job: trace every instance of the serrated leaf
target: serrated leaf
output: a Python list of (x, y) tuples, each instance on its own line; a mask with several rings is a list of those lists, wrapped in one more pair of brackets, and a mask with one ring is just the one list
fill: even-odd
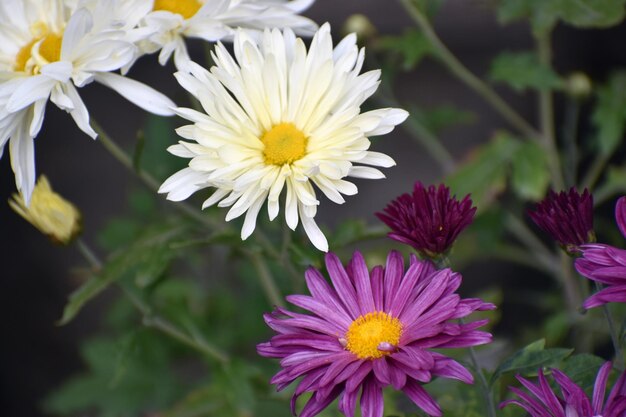
[(457, 196), (461, 198), (469, 193), (479, 212), (486, 209), (499, 193), (503, 191), (506, 186), (506, 175), (511, 159), (517, 151), (521, 143), (506, 133), (499, 133), (491, 141), (475, 149), (470, 157), (457, 171), (447, 178), (446, 183)]
[(172, 229), (149, 230), (129, 246), (113, 254), (100, 271), (70, 295), (62, 316), (57, 324), (64, 325), (70, 322), (80, 311), (85, 304), (99, 294), (111, 284), (123, 277), (129, 276), (134, 278), (140, 286), (146, 286), (159, 277), (174, 256), (174, 252), (168, 246), (181, 235), (183, 228), (177, 227)]
[(510, 372), (514, 372), (522, 374), (535, 372), (540, 368), (545, 366), (554, 365), (568, 356), (573, 352), (573, 349), (558, 348), (544, 349), (545, 345), (545, 339), (541, 339), (528, 345), (515, 353), (500, 364), (492, 376), (489, 384), (492, 385), (504, 374)]
[(605, 155), (611, 154), (623, 139), (626, 127), (626, 72), (621, 71), (612, 74), (607, 84), (602, 86), (597, 89), (597, 102), (592, 116), (592, 120), (597, 130), (597, 134), (596, 139), (600, 152)]
[(476, 121), (476, 117), (475, 113), (463, 110), (451, 105), (442, 105), (426, 109), (415, 106), (411, 106), (410, 112), (412, 117), (414, 117), (426, 128), (434, 134), (438, 134), (445, 128), (455, 125), (468, 125), (473, 123)]
[(512, 187), (519, 197), (524, 200), (538, 201), (544, 197), (550, 182), (550, 173), (546, 153), (542, 147), (536, 142), (529, 141), (521, 145), (512, 161)]
[(576, 27), (585, 28), (600, 28), (613, 26), (621, 22), (624, 17), (626, 0), (500, 0), (498, 11), (499, 21), (506, 23), (524, 18), (529, 18), (534, 35), (543, 36), (553, 29), (557, 21), (561, 20)]
[(578, 385), (590, 394), (593, 389), (597, 373), (599, 369), (605, 362), (603, 359), (594, 355), (585, 353), (572, 356), (565, 361), (561, 370), (573, 380)]
[(429, 40), (417, 29), (410, 29), (398, 36), (386, 36), (382, 37), (378, 40), (377, 47), (389, 53), (393, 56), (398, 57), (401, 63), (401, 66), (404, 71), (409, 71), (415, 68), (421, 61), (425, 57), (432, 52), (432, 47)]
[(516, 53), (508, 52), (504, 52), (497, 56), (492, 62), (490, 72), (491, 79), (495, 81), (505, 82), (517, 91), (522, 91), (528, 88), (532, 88), (540, 90), (547, 90), (560, 88), (563, 82), (559, 76), (550, 68), (540, 63), (537, 54), (533, 52), (520, 52)]

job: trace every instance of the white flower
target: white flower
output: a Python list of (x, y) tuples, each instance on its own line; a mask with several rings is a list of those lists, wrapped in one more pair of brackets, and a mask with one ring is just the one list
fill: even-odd
[(160, 50), (159, 63), (164, 66), (173, 53), (176, 67), (180, 70), (184, 70), (190, 61), (185, 42), (186, 37), (203, 39), (212, 42), (224, 39), (231, 40), (237, 28), (244, 28), (258, 33), (267, 27), (292, 28), (296, 33), (307, 36), (312, 36), (318, 27), (313, 21), (297, 14), (310, 7), (314, 0), (154, 0), (153, 12), (147, 15), (142, 23), (154, 32), (147, 41), (139, 43), (144, 53), (152, 53)]
[(174, 201), (184, 200), (196, 191), (209, 187), (217, 189), (203, 204), (203, 208), (216, 204), (221, 207), (232, 206), (226, 217), (227, 222), (246, 213), (241, 236), (244, 240), (253, 232), (259, 211), (266, 200), (270, 220), (276, 219), (279, 211), (281, 193), (285, 190), (284, 210), (287, 224), (294, 231), (300, 218), (305, 231), (314, 245), (323, 252), (328, 250), (327, 241), (314, 220), (319, 202), (313, 184), (330, 200), (339, 204), (344, 202), (342, 195), (355, 195), (358, 188), (344, 177), (377, 179), (385, 177), (378, 169), (355, 164), (389, 167), (395, 164), (391, 158), (381, 153), (368, 151), (370, 144), (369, 137), (388, 133), (409, 115), (405, 110), (387, 108), (360, 113), (360, 106), (379, 86), (380, 70), (372, 71), (359, 75), (364, 59), (364, 51), (357, 48), (355, 35), (346, 36), (333, 50), (329, 24), (324, 24), (315, 36), (308, 52), (302, 39), (296, 38), (292, 31), (266, 30), (259, 44), (244, 31), (237, 32), (234, 42), (234, 59), (222, 44), (217, 45), (213, 58), (216, 65), (210, 73), (196, 64), (190, 65), (191, 73), (178, 72), (176, 76), (180, 84), (201, 102), (206, 114), (186, 108), (177, 108), (177, 114), (195, 123), (178, 129), (177, 134), (193, 142), (182, 141), (168, 149), (174, 155), (191, 159), (188, 167), (171, 176), (161, 187), (159, 192), (168, 194), (167, 198)]
[(112, 72), (128, 66), (137, 54), (135, 42), (151, 33), (144, 28), (136, 28), (138, 23), (150, 10), (143, 0), (5, 0), (0, 2), (0, 155), (6, 143), (10, 140), (11, 160), (17, 187), (28, 205), (35, 182), (34, 149), (33, 140), (42, 126), (46, 104), (49, 100), (72, 116), (79, 128), (92, 137), (97, 136), (89, 124), (89, 114), (76, 89), (96, 81), (109, 87), (143, 109), (161, 115), (172, 115), (174, 103), (162, 94), (145, 85)]

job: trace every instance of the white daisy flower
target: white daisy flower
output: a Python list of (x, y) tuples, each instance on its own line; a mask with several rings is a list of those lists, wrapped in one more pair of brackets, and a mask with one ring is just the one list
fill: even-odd
[(280, 197), (285, 189), (284, 211), (287, 224), (293, 231), (300, 220), (312, 243), (320, 250), (328, 251), (328, 242), (314, 220), (319, 202), (313, 184), (330, 200), (339, 204), (344, 202), (342, 195), (355, 195), (358, 188), (344, 177), (374, 179), (385, 178), (378, 169), (355, 164), (385, 167), (394, 166), (395, 162), (385, 154), (369, 151), (369, 137), (388, 133), (409, 115), (405, 110), (387, 108), (360, 113), (362, 103), (376, 91), (380, 76), (379, 69), (360, 74), (364, 58), (364, 50), (357, 47), (355, 34), (347, 36), (333, 49), (329, 25), (325, 23), (314, 37), (308, 53), (303, 41), (290, 30), (266, 30), (259, 44), (245, 31), (237, 32), (234, 42), (234, 59), (220, 42), (213, 55), (216, 66), (209, 72), (195, 64), (190, 65), (191, 73), (175, 73), (180, 84), (200, 101), (207, 114), (185, 108), (177, 108), (178, 115), (195, 123), (178, 129), (177, 134), (191, 142), (181, 141), (167, 149), (174, 155), (191, 159), (188, 167), (171, 176), (161, 187), (159, 192), (168, 194), (167, 199), (175, 201), (184, 200), (197, 191), (211, 186), (217, 190), (203, 203), (203, 208), (216, 204), (221, 207), (231, 207), (225, 219), (229, 221), (246, 213), (241, 238), (245, 240), (254, 230), (258, 213), (266, 200), (270, 221), (279, 215)]
[(145, 29), (136, 29), (137, 23), (150, 11), (141, 0), (82, 0), (1, 0), (0, 5), (0, 156), (6, 143), (10, 140), (11, 160), (18, 188), (28, 205), (35, 182), (34, 139), (42, 126), (46, 104), (49, 100), (72, 116), (80, 129), (95, 138), (96, 134), (89, 124), (89, 114), (76, 89), (96, 81), (109, 87), (143, 109), (161, 115), (173, 115), (172, 107), (176, 105), (164, 95), (141, 83), (112, 73), (130, 64), (138, 52), (134, 42), (151, 33)]
[(164, 66), (173, 53), (176, 67), (180, 70), (184, 70), (190, 61), (184, 39), (187, 37), (203, 39), (210, 42), (232, 39), (236, 28), (240, 27), (259, 33), (267, 27), (291, 28), (300, 35), (312, 36), (318, 28), (313, 21), (297, 14), (310, 7), (314, 0), (153, 0), (153, 11), (144, 19), (143, 24), (152, 29), (154, 34), (149, 37), (149, 41), (139, 43), (144, 53), (153, 53), (160, 50), (159, 63)]

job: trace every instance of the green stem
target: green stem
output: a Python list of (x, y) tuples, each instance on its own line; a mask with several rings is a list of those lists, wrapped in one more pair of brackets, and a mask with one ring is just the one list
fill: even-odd
[(507, 230), (517, 237), (521, 243), (525, 245), (535, 258), (540, 263), (555, 276), (560, 276), (560, 270), (554, 257), (550, 255), (551, 251), (537, 237), (526, 225), (523, 221), (511, 213), (507, 213), (505, 220), (505, 226)]
[(586, 188), (590, 190), (593, 190), (597, 182), (603, 173), (606, 165), (609, 161), (611, 159), (612, 153), (607, 154), (601, 153), (595, 157), (586, 173), (584, 178), (582, 182), (582, 188)]
[[(155, 179), (146, 171), (136, 169), (131, 158), (106, 132), (97, 121), (91, 119), (91, 125), (98, 134), (98, 140), (110, 154), (132, 173), (136, 174), (141, 181), (153, 192), (158, 193), (159, 186), (159, 182)], [(221, 230), (226, 227), (222, 223), (215, 220), (183, 202), (178, 202), (173, 206), (189, 217), (194, 219), (212, 229)]]
[[(624, 370), (624, 357), (619, 338), (616, 332), (613, 318), (609, 308), (607, 304), (602, 305), (603, 312), (607, 322), (615, 353), (615, 366), (620, 370)], [(595, 282), (596, 289), (599, 291), (603, 289), (603, 287), (599, 282)]]
[(262, 286), (267, 297), (271, 304), (282, 307), (286, 306), (285, 305), (281, 296), (277, 285), (266, 262), (260, 254), (255, 252), (247, 252), (247, 253), (257, 272)]
[[(228, 356), (219, 349), (205, 340), (197, 338), (192, 338), (165, 319), (153, 313), (148, 305), (122, 284), (119, 284), (125, 295), (133, 305), (143, 316), (142, 323), (147, 327), (151, 327), (157, 329), (171, 337), (215, 359), (224, 364), (229, 361)], [(79, 239), (76, 241), (79, 251), (94, 270), (98, 270), (102, 268), (103, 264), (93, 250), (88, 246), (84, 240)]]
[(565, 147), (565, 170), (564, 168), (566, 186), (569, 187), (576, 185), (577, 181), (578, 151), (577, 144), (578, 128), (580, 113), (580, 105), (577, 101), (569, 100), (566, 106), (565, 119), (563, 132)]
[[(471, 345), (468, 349), (469, 351), (470, 357), (475, 373), (478, 377), (482, 392), (486, 403), (487, 413), (489, 417), (495, 417), (497, 416), (495, 404), (493, 397), (492, 392), (479, 364), (476, 353), (473, 347)], [(462, 324), (462, 318), (461, 321)]]
[[(548, 89), (540, 89), (539, 94), (540, 122), (542, 133), (540, 141), (547, 153), (549, 168), (551, 171), (553, 185), (556, 189), (560, 190), (564, 189), (564, 182), (558, 150), (556, 144), (554, 121), (554, 106), (552, 92)], [(537, 46), (540, 64), (546, 67), (550, 68), (552, 58), (550, 34), (537, 37)]]
[(520, 132), (529, 138), (539, 139), (542, 134), (533, 127), (511, 107), (492, 89), (485, 83), (471, 72), (454, 56), (437, 35), (427, 18), (415, 4), (412, 0), (399, 0), (404, 7), (437, 52), (438, 58), (446, 65), (450, 72), (481, 96), (487, 102), (508, 122)]

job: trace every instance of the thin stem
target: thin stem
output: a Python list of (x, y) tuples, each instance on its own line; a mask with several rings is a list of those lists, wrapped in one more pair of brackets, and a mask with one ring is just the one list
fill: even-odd
[[(136, 169), (131, 158), (106, 132), (95, 120), (91, 119), (91, 125), (98, 134), (98, 140), (110, 153), (116, 159), (130, 171), (138, 176), (139, 179), (153, 192), (158, 193), (159, 187), (159, 182), (155, 179), (146, 171)], [(222, 223), (215, 220), (183, 202), (179, 202), (173, 205), (175, 207), (189, 217), (194, 219), (200, 222), (206, 226), (213, 229), (220, 230), (227, 228)]]
[(281, 251), (279, 251), (262, 230), (256, 230), (255, 233), (257, 241), (265, 251), (267, 253), (287, 269), (287, 272), (291, 275), (293, 279), (302, 280), (302, 274), (297, 271), (291, 260), (289, 256), (283, 258)]
[[(541, 139), (541, 143), (547, 153), (549, 168), (551, 172), (552, 180), (554, 187), (559, 190), (564, 189), (564, 182), (558, 150), (556, 144), (554, 121), (554, 106), (552, 92), (548, 89), (541, 89), (539, 93), (540, 122), (542, 132)], [(537, 38), (537, 46), (540, 63), (547, 68), (551, 67), (552, 51), (551, 53), (550, 35), (546, 34)]]
[(506, 120), (514, 127), (523, 134), (529, 138), (540, 138), (542, 135), (512, 108), (492, 89), (479, 78), (471, 72), (454, 56), (437, 35), (427, 18), (412, 0), (399, 0), (411, 17), (416, 23), (435, 49), (439, 58), (448, 68), (450, 72), (481, 96)]
[[(203, 339), (193, 338), (189, 336), (170, 322), (152, 312), (151, 308), (124, 285), (119, 284), (126, 296), (142, 315), (142, 323), (147, 327), (151, 327), (159, 330), (173, 338), (215, 359), (224, 364), (229, 361), (228, 356), (219, 349)], [(94, 270), (101, 269), (103, 264), (93, 250), (88, 246), (84, 240), (80, 239), (76, 241), (79, 251)]]
[(271, 304), (282, 307), (285, 306), (277, 286), (267, 264), (263, 258), (259, 253), (251, 252), (247, 252), (249, 257), (257, 272), (262, 286), (267, 297)]
[(611, 158), (612, 154), (599, 153), (594, 159), (586, 173), (584, 178), (582, 182), (582, 188), (586, 188), (592, 191), (601, 176), (604, 172), (605, 167)]
[(563, 132), (565, 147), (565, 177), (566, 187), (576, 186), (578, 173), (577, 171), (578, 161), (578, 149), (577, 144), (578, 128), (580, 113), (580, 104), (574, 100), (569, 100), (566, 106), (565, 119)]
[(505, 226), (507, 230), (516, 236), (522, 244), (524, 244), (539, 262), (548, 270), (552, 272), (552, 275), (559, 276), (560, 274), (560, 270), (555, 261), (554, 257), (550, 255), (551, 251), (537, 237), (526, 225), (523, 221), (511, 213), (508, 213), (505, 220)]
[[(613, 318), (609, 308), (607, 304), (602, 305), (603, 312), (607, 322), (615, 353), (615, 366), (620, 370), (624, 370), (624, 357), (619, 338), (616, 332)], [(599, 282), (595, 282), (596, 289), (599, 291), (603, 289), (603, 287)]]
[(579, 310), (582, 304), (581, 288), (572, 268), (572, 259), (563, 251), (560, 252), (561, 274), (562, 284), (564, 288), (566, 299), (572, 320), (575, 321), (579, 314)]
[[(491, 390), (479, 364), (476, 353), (473, 347), (471, 346), (468, 348), (472, 365), (479, 380), (481, 387), (482, 392), (486, 403), (487, 411), (489, 417), (496, 417), (497, 414), (495, 404)], [(462, 318), (461, 321), (462, 324)]]

